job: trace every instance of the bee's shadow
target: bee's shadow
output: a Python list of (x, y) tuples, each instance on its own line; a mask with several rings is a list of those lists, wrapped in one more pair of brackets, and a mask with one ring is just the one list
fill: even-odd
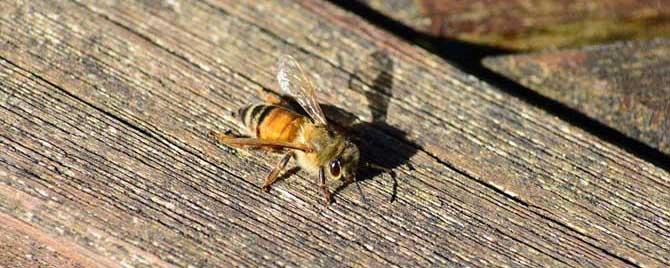
[[(407, 139), (404, 131), (388, 124), (386, 120), (389, 104), (393, 95), (393, 62), (386, 52), (378, 51), (367, 56), (349, 79), (349, 88), (356, 91), (363, 92), (368, 100), (369, 106), (372, 116), (372, 122), (356, 122), (357, 116), (347, 111), (328, 104), (321, 104), (322, 109), (328, 118), (344, 128), (349, 135), (360, 148), (362, 165), (357, 175), (357, 181), (363, 181), (374, 178), (387, 178), (392, 179), (392, 186), (390, 199), (392, 203), (397, 198), (398, 183), (393, 169), (408, 163), (410, 158), (416, 153), (418, 146)], [(378, 177), (385, 172), (383, 169), (366, 167), (366, 162), (390, 171), (388, 176)], [(335, 193), (341, 191), (346, 185), (336, 188)]]

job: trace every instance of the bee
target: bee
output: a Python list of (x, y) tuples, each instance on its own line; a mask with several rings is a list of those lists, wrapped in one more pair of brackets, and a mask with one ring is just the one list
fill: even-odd
[(333, 201), (326, 181), (343, 180), (350, 183), (355, 180), (360, 154), (357, 145), (328, 122), (316, 99), (314, 82), (303, 70), (302, 66), (291, 56), (285, 55), (279, 59), (277, 78), (282, 94), (294, 98), (307, 115), (301, 113), (277, 101), (246, 106), (238, 110), (237, 115), (238, 120), (248, 132), (250, 138), (234, 137), (221, 133), (214, 132), (210, 133), (218, 142), (232, 146), (247, 146), (277, 150), (285, 152), (281, 159), (267, 176), (261, 189), (267, 192), (291, 159), (295, 157), (298, 166), (319, 179), (319, 186), (327, 205)]

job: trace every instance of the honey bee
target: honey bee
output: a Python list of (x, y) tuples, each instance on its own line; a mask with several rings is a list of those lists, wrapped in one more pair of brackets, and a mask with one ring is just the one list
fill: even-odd
[(316, 99), (314, 82), (303, 70), (302, 66), (291, 56), (285, 55), (279, 59), (277, 78), (282, 94), (293, 97), (306, 113), (306, 116), (277, 101), (247, 106), (240, 109), (237, 113), (237, 118), (247, 130), (250, 138), (234, 137), (221, 133), (209, 133), (221, 143), (233, 146), (247, 146), (265, 148), (284, 151), (284, 155), (274, 168), (267, 176), (261, 189), (267, 192), (291, 158), (295, 158), (299, 167), (314, 176), (318, 176), (320, 188), (328, 205), (332, 200), (327, 181), (332, 180), (343, 180), (350, 182), (355, 180), (359, 161), (359, 149), (350, 139), (330, 125)]

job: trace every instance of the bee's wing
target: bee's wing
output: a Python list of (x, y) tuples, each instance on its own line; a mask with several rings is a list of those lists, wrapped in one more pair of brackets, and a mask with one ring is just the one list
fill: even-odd
[(283, 94), (293, 96), (315, 123), (326, 125), (327, 121), (316, 99), (314, 82), (312, 80), (303, 70), (302, 66), (292, 57), (288, 55), (284, 55), (279, 59), (277, 79)]

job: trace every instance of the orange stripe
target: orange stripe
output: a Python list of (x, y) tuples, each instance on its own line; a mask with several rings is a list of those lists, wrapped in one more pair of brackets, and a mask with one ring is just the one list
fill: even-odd
[(265, 116), (258, 128), (258, 138), (262, 139), (283, 141), (290, 142), (294, 138), (296, 130), (296, 124), (293, 124), (295, 120), (301, 117), (301, 116), (282, 108), (275, 108)]
[(271, 125), (275, 118), (276, 114), (279, 109), (272, 109), (271, 111), (262, 118), (259, 118), (261, 122), (258, 124), (257, 129), (257, 137), (260, 139), (268, 139), (269, 131), (270, 129), (271, 131)]

